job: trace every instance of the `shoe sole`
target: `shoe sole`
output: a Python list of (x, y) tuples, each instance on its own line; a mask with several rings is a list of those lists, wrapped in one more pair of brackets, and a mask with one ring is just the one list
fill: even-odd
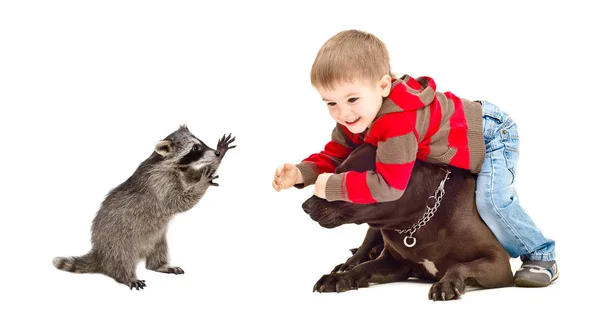
[(534, 281), (536, 280), (526, 279), (515, 279), (514, 282), (515, 286), (520, 287), (546, 287), (558, 278), (558, 273), (549, 283)]

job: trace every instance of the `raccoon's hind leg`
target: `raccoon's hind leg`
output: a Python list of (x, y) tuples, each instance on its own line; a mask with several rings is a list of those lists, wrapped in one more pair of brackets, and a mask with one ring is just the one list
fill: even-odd
[(123, 250), (121, 252), (113, 250), (114, 252), (109, 255), (106, 259), (102, 260), (101, 269), (102, 267), (102, 273), (129, 287), (131, 289), (136, 288), (136, 290), (143, 289), (146, 285), (145, 280), (139, 280), (136, 275), (136, 267), (137, 263), (136, 256)]
[(168, 247), (166, 241), (166, 232), (157, 243), (154, 248), (153, 252), (150, 253), (146, 259), (146, 267), (147, 269), (163, 273), (184, 274), (184, 270), (178, 267), (175, 267), (168, 265)]

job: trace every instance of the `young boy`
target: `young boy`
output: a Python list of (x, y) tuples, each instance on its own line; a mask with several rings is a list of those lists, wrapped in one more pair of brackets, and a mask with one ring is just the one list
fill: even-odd
[[(554, 251), (555, 241), (546, 238), (521, 207), (513, 184), (518, 156), (519, 141), (516, 124), (508, 115), (489, 102), (477, 102), (460, 98), (449, 92), (436, 92), (436, 83), (429, 77), (412, 78), (407, 75), (395, 80), (390, 71), (389, 56), (385, 45), (373, 35), (355, 30), (348, 30), (339, 33), (327, 41), (318, 52), (311, 71), (311, 83), (321, 95), (329, 110), (331, 116), (337, 123), (332, 133), (332, 139), (321, 152), (310, 156), (298, 164), (287, 163), (277, 169), (272, 184), (277, 191), (294, 186), (301, 188), (315, 183), (314, 195), (332, 201), (340, 200), (364, 204), (396, 200), (401, 197), (408, 183), (415, 160), (447, 164), (468, 170), (477, 175), (476, 202), (480, 215), (512, 258), (520, 256), (523, 263), (514, 278), (516, 286), (547, 286), (558, 277)], [(376, 171), (331, 174), (358, 144), (368, 143), (377, 147)]]

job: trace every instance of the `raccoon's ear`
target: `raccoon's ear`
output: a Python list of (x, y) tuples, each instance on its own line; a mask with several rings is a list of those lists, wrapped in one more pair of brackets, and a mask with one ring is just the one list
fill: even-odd
[(188, 131), (189, 131), (188, 127), (186, 123), (185, 123), (181, 125), (180, 124), (180, 129), (182, 129)]
[(165, 156), (171, 153), (173, 149), (173, 143), (169, 140), (163, 140), (159, 142), (158, 142), (155, 147), (155, 151), (162, 156)]

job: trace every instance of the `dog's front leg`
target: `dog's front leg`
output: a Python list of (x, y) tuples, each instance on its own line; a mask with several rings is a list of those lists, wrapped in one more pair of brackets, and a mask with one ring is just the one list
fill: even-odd
[(362, 244), (358, 249), (351, 249), (353, 255), (344, 263), (337, 265), (330, 273), (338, 273), (350, 270), (356, 266), (364, 262), (375, 259), (378, 257), (383, 249), (383, 239), (380, 230), (369, 227), (368, 231)]
[(429, 299), (434, 300), (446, 300), (455, 299), (464, 293), (467, 285), (479, 286), (486, 288), (493, 288), (504, 287), (513, 285), (513, 278), (511, 269), (508, 260), (497, 257), (491, 256), (481, 258), (470, 262), (457, 264), (449, 268), (443, 277), (436, 283), (432, 286), (429, 292)]
[(384, 247), (380, 256), (374, 260), (360, 264), (353, 269), (342, 273), (334, 273), (322, 276), (314, 286), (312, 291), (325, 292), (343, 292), (361, 287), (368, 287), (370, 283), (376, 283), (380, 284), (400, 281), (405, 280), (411, 275), (412, 269), (406, 265), (392, 257)]

